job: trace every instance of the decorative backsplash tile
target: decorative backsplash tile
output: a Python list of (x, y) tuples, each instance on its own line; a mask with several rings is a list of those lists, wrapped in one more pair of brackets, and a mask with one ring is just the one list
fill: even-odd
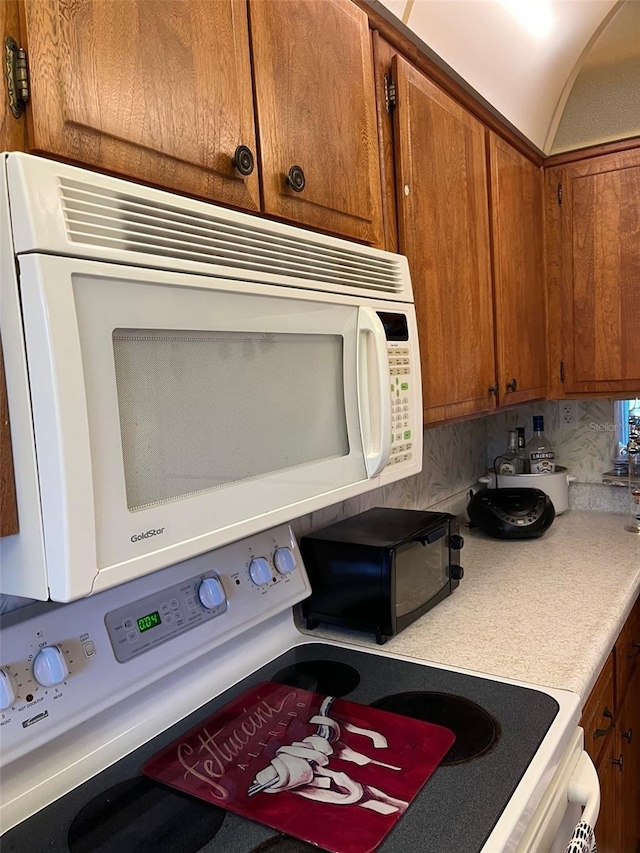
[[(610, 399), (577, 401), (577, 422), (572, 429), (560, 429), (560, 403), (556, 401), (537, 402), (462, 423), (432, 428), (424, 431), (423, 471), (418, 475), (299, 518), (292, 523), (298, 536), (376, 506), (423, 509), (436, 507), (445, 511), (461, 512), (467, 504), (466, 493), (491, 466), (495, 457), (505, 449), (509, 430), (525, 425), (527, 441), (532, 435), (532, 416), (542, 414), (545, 419), (545, 432), (555, 448), (558, 464), (566, 466), (579, 484), (600, 484), (603, 472), (611, 468), (615, 442), (614, 423), (614, 401)], [(620, 510), (622, 497), (603, 492), (610, 487), (599, 486), (595, 495), (587, 487), (576, 493), (575, 508)]]
[(554, 447), (557, 463), (566, 467), (579, 483), (601, 483), (602, 474), (611, 468), (615, 445), (614, 400), (610, 399), (576, 401), (577, 423), (570, 429), (560, 429), (560, 401), (549, 401), (526, 405), (507, 411), (501, 412), (488, 419), (487, 430), (487, 468), (492, 467), (494, 458), (506, 449), (509, 430), (521, 426), (525, 426), (527, 442), (532, 434), (532, 417), (538, 414), (544, 415), (545, 434)]
[(432, 428), (424, 431), (423, 458), (423, 471), (419, 474), (296, 519), (293, 524), (296, 534), (300, 536), (342, 519), (376, 506), (385, 506), (412, 509), (427, 509), (469, 488), (486, 472), (487, 418), (482, 418), (457, 424)]

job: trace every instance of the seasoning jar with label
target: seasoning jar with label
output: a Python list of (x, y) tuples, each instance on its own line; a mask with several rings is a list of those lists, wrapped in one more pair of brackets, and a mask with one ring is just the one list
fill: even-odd
[(533, 435), (527, 446), (527, 455), (529, 463), (529, 469), (531, 474), (546, 473), (553, 473), (555, 470), (555, 452), (551, 444), (544, 435), (544, 420), (543, 416), (539, 415), (533, 417)]

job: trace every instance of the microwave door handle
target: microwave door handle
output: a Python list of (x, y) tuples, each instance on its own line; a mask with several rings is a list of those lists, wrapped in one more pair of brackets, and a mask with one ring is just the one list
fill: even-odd
[(379, 474), (387, 464), (391, 451), (391, 401), (389, 387), (390, 378), (386, 335), (381, 321), (376, 312), (369, 308), (360, 306), (358, 320), (358, 352), (357, 375), (358, 397), (361, 435), (366, 469), (368, 477), (372, 478)]

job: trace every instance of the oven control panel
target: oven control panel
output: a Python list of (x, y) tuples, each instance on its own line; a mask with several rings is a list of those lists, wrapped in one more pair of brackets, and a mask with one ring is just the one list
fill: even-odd
[(202, 573), (175, 585), (132, 602), (107, 613), (105, 617), (106, 628), (117, 660), (123, 662), (150, 650), (174, 637), (224, 613), (228, 605), (223, 582), (216, 573)]
[(288, 525), (284, 525), (191, 559), (98, 594), (68, 604), (38, 603), (3, 617), (0, 668), (0, 734), (2, 766), (73, 729), (215, 649), (219, 660), (230, 640), (286, 610), (309, 595), (310, 587), (294, 534)]

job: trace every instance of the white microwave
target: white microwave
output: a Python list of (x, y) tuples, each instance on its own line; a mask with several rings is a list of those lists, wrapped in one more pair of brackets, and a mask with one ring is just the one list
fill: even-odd
[(0, 592), (65, 602), (100, 591), (422, 470), (422, 419), (420, 366), (415, 313), (406, 258), (25, 154), (4, 154), (1, 177), (1, 329), (6, 371), (20, 532), (1, 541)]

